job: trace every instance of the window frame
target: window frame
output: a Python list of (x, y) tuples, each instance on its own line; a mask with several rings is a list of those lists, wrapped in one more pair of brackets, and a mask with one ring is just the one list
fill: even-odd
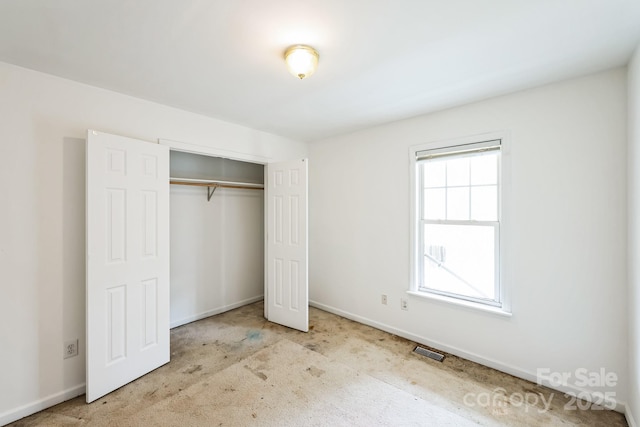
[[(506, 265), (506, 251), (505, 227), (508, 216), (508, 195), (510, 168), (510, 147), (508, 134), (504, 132), (495, 132), (490, 133), (434, 142), (412, 146), (409, 151), (411, 176), (410, 188), (411, 220), (411, 268), (409, 294), (434, 300), (506, 315), (511, 315), (511, 310), (508, 288), (508, 277)], [(439, 152), (446, 153), (466, 145), (500, 140), (500, 154), (498, 158), (498, 221), (434, 220), (424, 220), (422, 214), (424, 208), (422, 190), (422, 176), (419, 165), (426, 160), (417, 160), (421, 152), (435, 150)], [(424, 242), (424, 224), (458, 224), (489, 225), (493, 226), (496, 239), (494, 259), (496, 276), (496, 291), (495, 300), (481, 299), (429, 288), (421, 287), (424, 270), (423, 254)]]

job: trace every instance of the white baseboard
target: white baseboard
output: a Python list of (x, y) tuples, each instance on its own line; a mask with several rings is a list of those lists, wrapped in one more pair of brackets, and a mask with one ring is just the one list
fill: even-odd
[[(310, 301), (309, 304), (314, 307), (375, 328), (404, 338), (457, 356), (534, 383), (537, 383), (538, 379), (536, 373), (523, 369), (492, 359), (437, 341), (367, 318), (330, 306), (314, 301)], [(542, 385), (560, 392), (578, 396), (582, 399), (592, 402), (597, 402), (601, 403), (602, 398), (593, 395), (591, 391), (572, 386), (563, 386), (559, 387), (544, 380)], [(630, 413), (625, 402), (607, 400), (603, 403), (612, 408), (615, 404), (615, 411), (625, 414)]]
[(635, 421), (635, 419), (633, 415), (630, 407), (628, 403), (625, 406), (625, 412), (624, 410), (625, 417), (629, 426), (630, 427), (640, 427)]
[(63, 391), (51, 395), (33, 402), (0, 414), (0, 427), (53, 406), (81, 395), (85, 393), (85, 384), (81, 384)]
[(190, 316), (174, 321), (170, 321), (170, 329), (180, 326), (199, 320), (244, 306), (264, 299), (264, 295), (260, 295), (254, 297), (219, 307), (197, 314)]

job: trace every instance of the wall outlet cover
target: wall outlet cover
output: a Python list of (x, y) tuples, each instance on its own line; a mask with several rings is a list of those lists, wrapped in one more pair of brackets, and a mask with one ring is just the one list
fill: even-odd
[(76, 356), (78, 355), (78, 339), (74, 339), (76, 340), (65, 341), (64, 343), (63, 352), (63, 357), (64, 359)]

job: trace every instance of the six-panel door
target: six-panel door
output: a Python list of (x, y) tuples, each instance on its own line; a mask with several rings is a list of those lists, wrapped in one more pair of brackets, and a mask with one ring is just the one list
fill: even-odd
[(168, 362), (169, 358), (169, 148), (156, 144), (89, 130), (87, 141), (87, 337), (87, 384), (86, 401), (90, 402)]
[(308, 163), (307, 159), (266, 164), (267, 216), (267, 237), (265, 314), (268, 320), (286, 326), (303, 331), (308, 331), (308, 242), (307, 221)]

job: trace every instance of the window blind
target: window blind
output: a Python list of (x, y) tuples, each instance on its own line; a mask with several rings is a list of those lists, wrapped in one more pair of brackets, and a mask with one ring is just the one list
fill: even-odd
[(483, 153), (490, 151), (500, 150), (501, 146), (501, 140), (491, 140), (482, 142), (449, 147), (426, 150), (416, 152), (416, 161), (429, 160), (443, 157), (456, 156), (468, 156)]

